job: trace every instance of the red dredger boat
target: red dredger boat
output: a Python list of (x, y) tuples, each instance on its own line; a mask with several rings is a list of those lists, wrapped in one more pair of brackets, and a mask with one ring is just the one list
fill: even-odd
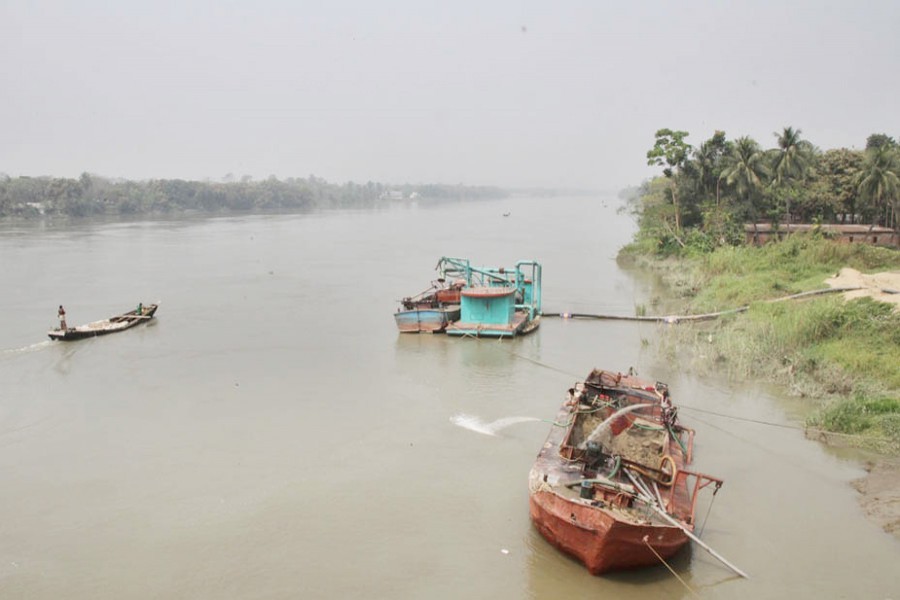
[(680, 425), (666, 385), (643, 381), (634, 376), (594, 369), (587, 378), (570, 389), (548, 437), (535, 462), (529, 477), (531, 519), (538, 530), (553, 545), (579, 559), (594, 574), (653, 565), (673, 555), (691, 539), (695, 523), (695, 508), (700, 490), (712, 484), (717, 492), (723, 482), (717, 478), (687, 470), (692, 458), (694, 431)]

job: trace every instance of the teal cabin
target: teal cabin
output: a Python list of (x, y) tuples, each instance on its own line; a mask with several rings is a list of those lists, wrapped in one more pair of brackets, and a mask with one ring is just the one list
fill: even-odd
[(465, 322), (474, 322), (489, 325), (507, 325), (512, 322), (515, 314), (515, 302), (516, 290), (512, 287), (505, 287), (493, 286), (491, 287), (475, 287), (462, 290), (461, 295), (461, 320)]
[(531, 332), (538, 327), (541, 313), (541, 265), (535, 261), (520, 261), (512, 268), (472, 267), (468, 260), (445, 257), (438, 263), (443, 277), (455, 278), (466, 283), (461, 291), (461, 311), (459, 319), (446, 327), (447, 335), (483, 337), (510, 337)]

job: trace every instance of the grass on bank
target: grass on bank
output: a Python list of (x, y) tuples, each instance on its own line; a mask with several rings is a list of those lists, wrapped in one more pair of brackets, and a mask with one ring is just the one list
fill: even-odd
[(771, 303), (763, 301), (826, 287), (823, 281), (846, 266), (868, 273), (900, 269), (900, 252), (861, 244), (840, 244), (819, 238), (796, 235), (783, 242), (757, 247), (724, 248), (700, 257), (664, 263), (664, 279), (682, 295), (686, 305), (682, 314), (706, 313), (750, 305), (749, 311), (713, 322), (681, 325), (671, 329), (675, 344), (667, 349), (681, 356), (692, 356), (694, 369), (723, 372), (736, 379), (754, 379), (783, 384), (795, 394), (812, 399), (808, 426), (860, 436), (856, 443), (883, 450), (900, 451), (900, 313), (891, 305), (866, 298), (846, 301), (840, 296), (825, 296), (787, 302)]

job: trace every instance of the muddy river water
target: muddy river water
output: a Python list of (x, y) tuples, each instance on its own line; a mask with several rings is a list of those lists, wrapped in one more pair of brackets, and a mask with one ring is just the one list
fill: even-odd
[[(900, 598), (900, 544), (863, 517), (851, 481), (865, 474), (858, 459), (804, 438), (797, 402), (778, 398), (776, 390), (696, 377), (657, 352), (661, 325), (547, 318), (533, 335), (504, 342), (397, 334), (392, 316), (399, 298), (427, 288), (440, 255), (470, 257), (475, 264), (498, 266), (532, 258), (544, 264), (544, 310), (632, 315), (656, 293), (649, 282), (618, 267), (613, 257), (634, 231), (630, 219), (616, 213), (614, 195), (588, 198), (523, 198), (467, 203), (397, 203), (388, 209), (121, 223), (0, 225), (0, 597), (20, 599), (225, 598), (692, 598)], [(567, 389), (594, 367), (628, 370), (668, 383), (684, 423), (697, 429), (695, 468), (726, 480), (712, 504), (701, 501), (702, 539), (752, 577), (741, 580), (696, 546), (680, 554), (666, 566), (597, 578), (547, 544), (528, 522), (527, 474)], [(70, 324), (85, 323), (130, 309), (139, 302), (162, 302), (155, 322), (120, 334), (70, 344), (46, 340), (59, 304), (65, 304)]]

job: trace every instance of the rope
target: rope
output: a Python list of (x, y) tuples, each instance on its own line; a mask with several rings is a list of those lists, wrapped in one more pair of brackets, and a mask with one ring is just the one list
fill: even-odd
[[(873, 437), (862, 434), (854, 434), (837, 432), (815, 428), (778, 423), (726, 414), (702, 409), (679, 403), (679, 408), (685, 409), (739, 421), (747, 422), (769, 426), (813, 433), (846, 437), (851, 438), (864, 438), (868, 440), (884, 442), (891, 442), (891, 438), (879, 437)], [(503, 348), (503, 350), (511, 355), (546, 369), (578, 379), (579, 376), (572, 373), (552, 366)], [(679, 437), (673, 435), (679, 445), (686, 452), (683, 442)], [(465, 333), (463, 337), (475, 337)], [(555, 425), (563, 426), (557, 423), (551, 422)]]
[[(807, 431), (850, 437), (866, 437), (870, 439), (884, 441), (889, 441), (889, 438), (871, 438), (858, 434), (849, 434), (798, 426), (736, 416), (703, 409), (679, 403), (677, 407), (681, 408), (734, 420), (754, 423), (764, 425), (807, 432)], [(504, 351), (513, 356), (531, 363), (537, 366), (559, 373), (578, 379), (580, 376), (547, 364), (504, 348), (501, 346)], [(680, 437), (672, 435), (685, 452), (687, 452)]]
[(577, 379), (579, 379), (581, 376), (552, 366), (519, 354), (510, 350), (503, 348), (502, 349), (513, 356), (532, 363), (543, 368)]
[[(871, 437), (867, 435), (836, 432), (814, 428), (772, 422), (725, 414), (678, 403), (679, 408), (681, 408), (734, 420), (754, 423), (768, 426), (822, 434), (840, 436), (852, 438), (864, 438), (875, 441), (890, 442), (891, 438), (877, 437)], [(537, 366), (578, 379), (582, 376), (580, 376), (512, 351), (500, 346), (503, 350), (513, 356), (531, 363)], [(679, 444), (684, 448), (682, 441), (676, 437)], [(470, 334), (463, 334), (470, 337)]]
[(642, 540), (658, 559), (694, 597), (698, 598), (702, 597), (697, 592), (690, 587), (650, 544), (647, 536), (645, 535)]
[(892, 441), (888, 438), (878, 437), (872, 437), (867, 435), (844, 433), (803, 426), (784, 424), (736, 416), (679, 404), (679, 408), (681, 408), (734, 420), (759, 424), (768, 426), (822, 434), (840, 436), (854, 438), (863, 438), (885, 442)]
[(711, 511), (712, 505), (715, 500), (717, 493), (720, 488), (717, 486), (713, 493), (712, 499), (710, 501), (699, 532), (697, 537), (702, 537), (703, 532), (710, 513)]
[(683, 408), (703, 413), (741, 421), (749, 422), (776, 427), (799, 430), (804, 430), (805, 428), (799, 426), (784, 424), (730, 415), (707, 410), (681, 404), (678, 404), (679, 408)]

